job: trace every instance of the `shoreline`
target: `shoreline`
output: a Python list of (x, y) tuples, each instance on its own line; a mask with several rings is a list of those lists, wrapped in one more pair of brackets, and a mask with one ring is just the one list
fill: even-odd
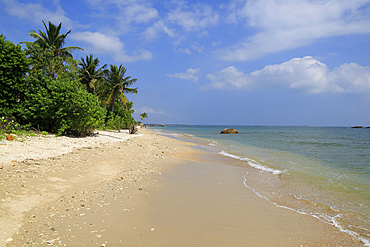
[[(182, 197), (175, 196), (180, 190), (192, 187), (190, 183), (199, 183), (208, 188), (209, 184), (200, 182), (207, 174), (206, 172), (203, 177), (179, 179), (190, 174), (195, 174), (206, 167), (210, 173), (214, 169), (234, 173), (236, 168), (225, 164), (233, 163), (230, 158), (220, 157), (192, 148), (194, 144), (173, 139), (145, 129), (140, 129), (138, 135), (120, 142), (110, 143), (100, 143), (93, 147), (77, 148), (71, 153), (46, 159), (23, 162), (12, 162), (1, 170), (1, 176), (7, 176), (8, 189), (3, 186), (2, 199), (0, 206), (3, 213), (8, 213), (6, 222), (2, 216), (0, 246), (30, 246), (37, 245), (74, 246), (109, 246), (114, 243), (125, 247), (129, 241), (145, 244), (148, 239), (158, 244), (150, 246), (161, 246), (169, 236), (175, 243), (188, 235), (190, 231), (183, 225), (170, 237), (167, 233), (174, 227), (167, 217), (152, 218), (167, 212), (176, 209), (174, 205), (187, 205), (182, 214), (192, 207), (196, 210), (190, 214), (188, 224), (197, 229), (194, 220), (202, 218), (202, 213), (196, 211), (199, 203), (207, 196), (211, 202), (217, 195), (210, 190), (192, 200), (188, 192)], [(237, 193), (247, 194), (242, 204), (231, 204), (241, 217), (249, 217), (242, 207), (249, 200), (256, 201), (258, 205), (247, 205), (251, 211), (266, 207), (268, 218), (255, 218), (254, 225), (262, 220), (273, 221), (276, 216), (279, 220), (269, 226), (277, 237), (281, 233), (280, 229), (275, 229), (277, 223), (281, 223), (283, 227), (289, 228), (297, 224), (302, 225), (302, 216), (306, 224), (313, 224), (312, 228), (326, 229), (326, 233), (351, 244), (346, 246), (361, 246), (358, 242), (334, 227), (318, 221), (312, 220), (310, 216), (304, 217), (295, 212), (287, 213), (249, 191), (241, 184), (244, 190)], [(303, 230), (306, 240), (294, 239), (302, 244), (312, 242), (312, 237), (317, 237), (320, 230), (310, 229), (311, 235), (307, 237)], [(198, 242), (217, 240), (216, 236), (203, 229), (199, 234), (209, 237)], [(233, 201), (239, 197), (234, 197), (230, 190), (223, 189), (221, 195)], [(200, 220), (202, 224), (208, 225), (210, 219), (216, 219), (215, 214), (210, 213), (211, 218)], [(279, 246), (289, 246), (289, 239), (279, 239)], [(262, 233), (257, 231), (254, 241), (264, 241)], [(326, 239), (313, 246), (330, 246)], [(230, 223), (240, 224), (225, 214), (221, 218), (231, 220)], [(297, 221), (286, 222), (282, 216), (287, 214), (290, 221), (294, 217)], [(174, 214), (174, 220), (181, 223), (181, 215)], [(211, 212), (213, 207), (206, 203), (204, 210)], [(219, 234), (220, 230), (216, 225), (214, 231)], [(222, 179), (222, 171), (215, 178)], [(237, 231), (240, 237), (246, 233)], [(187, 204), (188, 199), (196, 204)], [(152, 220), (157, 220), (155, 227)], [(265, 226), (260, 224), (260, 231)], [(117, 239), (125, 235), (125, 239)], [(240, 185), (234, 184), (232, 188)], [(229, 205), (223, 205), (224, 209)]]
[[(340, 170), (333, 173), (323, 169), (324, 175), (317, 176), (316, 172), (321, 171), (320, 161), (301, 156), (292, 149), (292, 153), (278, 150), (289, 150), (290, 141), (283, 138), (282, 142), (288, 146), (276, 146), (276, 138), (264, 144), (272, 149), (257, 148), (260, 140), (255, 136), (269, 138), (265, 133), (274, 132), (275, 128), (268, 127), (266, 132), (261, 128), (245, 126), (245, 128), (240, 127), (242, 137), (222, 138), (222, 135), (217, 135), (217, 128), (201, 126), (205, 128), (191, 128), (169, 128), (164, 131), (157, 129), (160, 133), (183, 140), (189, 140), (198, 143), (204, 141), (200, 145), (206, 149), (234, 159), (234, 164), (248, 164), (248, 174), (244, 176), (244, 183), (246, 187), (253, 190), (255, 194), (274, 204), (301, 214), (307, 214), (335, 227), (361, 242), (361, 246), (370, 246), (368, 224), (366, 216), (369, 215), (366, 188), (368, 182), (364, 181), (363, 186), (357, 188), (355, 181), (359, 181), (361, 177), (357, 180), (355, 175), (346, 173)], [(340, 191), (333, 190), (334, 185), (341, 189), (341, 181), (349, 180), (353, 178), (353, 183), (349, 185), (353, 193), (335, 193)], [(286, 127), (285, 133), (291, 133), (293, 141), (301, 138)], [(320, 181), (327, 174), (337, 175), (331, 183), (331, 177)], [(329, 129), (329, 133), (333, 132), (339, 136), (347, 133)], [(347, 162), (340, 160), (338, 164), (339, 169)], [(352, 151), (353, 146), (343, 145), (345, 147)], [(302, 173), (296, 172), (298, 167), (303, 169)], [(323, 141), (328, 136), (323, 136), (318, 142)], [(315, 148), (311, 145), (306, 145), (308, 149)], [(338, 143), (339, 140), (334, 138), (333, 143)], [(328, 158), (330, 156), (331, 147), (328, 151)], [(248, 141), (251, 145), (242, 145)], [(309, 136), (315, 136), (315, 131)], [(256, 133), (257, 128), (261, 133)], [(359, 197), (362, 192), (363, 198)], [(344, 178), (339, 180), (340, 176)], [(274, 148), (274, 140), (276, 151)]]

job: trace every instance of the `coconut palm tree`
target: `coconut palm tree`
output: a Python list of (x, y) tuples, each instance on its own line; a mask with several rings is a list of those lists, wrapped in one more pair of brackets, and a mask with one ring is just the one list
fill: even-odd
[(45, 49), (52, 50), (55, 56), (63, 57), (64, 58), (68, 57), (72, 57), (71, 51), (72, 52), (77, 49), (82, 50), (82, 48), (75, 46), (63, 47), (65, 43), (66, 36), (72, 31), (70, 30), (64, 34), (60, 34), (61, 27), (62, 23), (56, 26), (49, 21), (47, 26), (44, 21), (42, 21), (46, 30), (46, 33), (40, 30), (38, 33), (33, 30), (28, 33), (31, 37), (37, 39), (33, 42), (20, 42), (23, 43), (31, 43), (38, 44), (41, 48)]
[(106, 106), (107, 105), (111, 104), (111, 111), (113, 112), (115, 102), (119, 98), (125, 105), (128, 101), (124, 93), (133, 93), (138, 94), (137, 88), (128, 88), (137, 81), (137, 79), (133, 79), (129, 76), (124, 76), (127, 70), (122, 64), (118, 67), (115, 65), (110, 65), (110, 70), (107, 71), (105, 77), (105, 84), (106, 88), (105, 91), (110, 94), (105, 102)]
[(79, 74), (79, 81), (83, 84), (87, 86), (87, 91), (90, 93), (94, 93), (98, 84), (104, 80), (104, 75), (107, 71), (106, 70), (106, 66), (108, 65), (104, 64), (101, 68), (98, 68), (99, 64), (99, 60), (100, 59), (96, 58), (94, 60), (93, 55), (86, 56), (86, 60), (82, 57), (78, 64), (80, 67), (78, 68)]
[(146, 112), (140, 114), (140, 115), (142, 122), (144, 118), (148, 118), (148, 113), (144, 113)]

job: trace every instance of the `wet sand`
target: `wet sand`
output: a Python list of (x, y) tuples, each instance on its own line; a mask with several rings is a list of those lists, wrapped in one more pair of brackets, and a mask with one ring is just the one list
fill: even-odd
[(234, 160), (215, 154), (206, 153), (194, 148), (192, 144), (165, 137), (143, 129), (138, 136), (120, 142), (104, 143), (94, 147), (76, 149), (71, 153), (47, 159), (7, 163), (1, 171), (0, 234), (0, 246), (247, 246), (362, 246), (359, 242), (330, 225), (321, 222), (315, 218), (276, 206), (257, 196), (243, 184), (243, 176), (246, 172), (242, 163), (238, 164)]

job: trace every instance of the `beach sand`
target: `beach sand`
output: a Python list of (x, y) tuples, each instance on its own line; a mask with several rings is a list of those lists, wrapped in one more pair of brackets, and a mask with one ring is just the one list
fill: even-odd
[(288, 209), (278, 207), (255, 194), (243, 184), (244, 169), (242, 163), (229, 158), (203, 151), (194, 144), (165, 137), (145, 129), (140, 129), (138, 135), (130, 135), (125, 132), (101, 132), (94, 137), (82, 138), (69, 138), (41, 137), (28, 139), (23, 142), (2, 142), (0, 153), (1, 160), (0, 167), (0, 246), (362, 246), (359, 242), (332, 226), (307, 215), (303, 215)]

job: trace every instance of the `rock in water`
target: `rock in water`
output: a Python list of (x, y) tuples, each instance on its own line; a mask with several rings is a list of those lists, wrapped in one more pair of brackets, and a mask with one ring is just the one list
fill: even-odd
[(221, 134), (238, 134), (238, 131), (235, 129), (226, 128), (219, 133)]
[(14, 139), (10, 134), (6, 136), (6, 139), (9, 140), (14, 140)]

